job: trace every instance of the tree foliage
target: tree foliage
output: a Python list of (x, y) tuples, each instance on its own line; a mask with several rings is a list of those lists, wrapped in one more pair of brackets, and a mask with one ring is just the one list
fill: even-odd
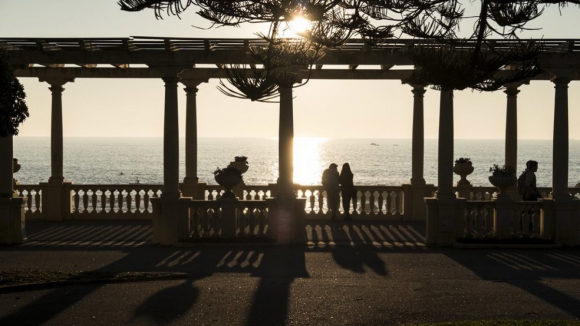
[(17, 135), (19, 126), (29, 115), (27, 106), (24, 100), (26, 96), (22, 85), (14, 75), (13, 70), (7, 55), (4, 50), (0, 49), (0, 137), (5, 137), (9, 135)]
[[(552, 5), (564, 7), (570, 4), (579, 4), (580, 0), (561, 1), (557, 0), (479, 0), (480, 7), (471, 36), (466, 39), (458, 39), (457, 33), (461, 20), (466, 19), (464, 5), (460, 0), (186, 0), (119, 0), (122, 10), (137, 11), (149, 8), (154, 9), (158, 19), (165, 12), (170, 15), (178, 15), (191, 6), (195, 6), (199, 15), (217, 26), (236, 26), (247, 23), (270, 23), (268, 34), (259, 34), (265, 45), (252, 45), (247, 53), (263, 67), (259, 69), (235, 63), (224, 66), (230, 86), (222, 82), (218, 88), (227, 95), (255, 100), (270, 100), (274, 98), (279, 87), (300, 86), (308, 81), (308, 72), (314, 63), (325, 55), (329, 49), (340, 48), (349, 38), (359, 38), (369, 45), (377, 45), (401, 36), (409, 36), (418, 40), (417, 44), (405, 50), (417, 68), (409, 81), (432, 85), (437, 89), (445, 88), (458, 89), (470, 88), (482, 91), (491, 91), (499, 89), (507, 82), (531, 78), (540, 71), (536, 59), (541, 49), (524, 41), (518, 41), (517, 32), (527, 29), (526, 24), (540, 16), (545, 6)], [(298, 16), (313, 22), (311, 29), (302, 33), (299, 39), (281, 39), (279, 31)], [(489, 37), (498, 37), (512, 40), (510, 47), (498, 47), (492, 42), (488, 42)]]

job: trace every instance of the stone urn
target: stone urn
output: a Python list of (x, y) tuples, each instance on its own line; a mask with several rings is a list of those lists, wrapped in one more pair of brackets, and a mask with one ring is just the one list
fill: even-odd
[(238, 169), (242, 174), (246, 172), (248, 172), (247, 171), (249, 167), (247, 160), (247, 157), (243, 156), (236, 156), (234, 161), (229, 163), (228, 167), (232, 167)]
[[(21, 168), (21, 166), (22, 165), (18, 164), (18, 159), (14, 158), (13, 159), (13, 173), (14, 173), (18, 172)], [(13, 191), (17, 191), (16, 190), (18, 184), (18, 182), (17, 180), (13, 178)]]
[(459, 180), (457, 184), (458, 186), (463, 185), (470, 185), (470, 182), (465, 178), (469, 175), (474, 172), (474, 167), (473, 167), (471, 162), (458, 163), (456, 162), (453, 168), (453, 172), (458, 175), (459, 175), (461, 179)]
[(228, 167), (223, 169), (219, 169), (214, 172), (214, 177), (216, 181), (219, 185), (224, 187), (226, 191), (222, 196), (222, 198), (235, 198), (235, 194), (233, 193), (232, 188), (239, 184), (243, 179), (240, 171), (233, 167)]
[(505, 193), (505, 189), (509, 188), (517, 183), (517, 177), (514, 175), (503, 174), (505, 175), (495, 175), (489, 176), (489, 180), (492, 185), (500, 189), (500, 191), (498, 194), (498, 198), (507, 196), (508, 197), (510, 196)]

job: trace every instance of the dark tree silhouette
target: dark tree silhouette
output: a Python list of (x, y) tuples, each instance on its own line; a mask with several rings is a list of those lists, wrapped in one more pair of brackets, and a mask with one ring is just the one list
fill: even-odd
[(26, 96), (22, 85), (14, 75), (13, 70), (8, 57), (4, 50), (0, 49), (0, 137), (5, 137), (11, 135), (17, 135), (19, 126), (29, 115), (27, 106), (24, 100)]
[[(253, 65), (249, 67), (236, 63), (224, 66), (231, 87), (221, 82), (219, 89), (227, 95), (255, 100), (271, 100), (276, 97), (278, 87), (297, 87), (307, 82), (312, 65), (330, 49), (339, 47), (350, 38), (360, 38), (369, 45), (377, 45), (404, 35), (416, 38), (418, 43), (405, 50), (417, 67), (409, 82), (429, 84), (436, 88), (460, 89), (471, 88), (482, 91), (491, 91), (499, 89), (507, 82), (528, 79), (541, 72), (535, 60), (541, 49), (529, 42), (517, 40), (517, 32), (526, 29), (526, 24), (540, 16), (545, 6), (554, 5), (564, 7), (570, 4), (579, 4), (580, 0), (563, 1), (551, 0), (480, 0), (481, 8), (475, 22), (472, 35), (466, 39), (459, 39), (456, 33), (460, 22), (466, 18), (462, 2), (457, 0), (185, 0), (119, 0), (121, 10), (138, 11), (148, 8), (154, 9), (157, 18), (161, 18), (164, 11), (170, 15), (178, 15), (194, 4), (200, 16), (219, 26), (236, 26), (246, 23), (271, 23), (268, 35), (258, 34), (265, 41), (263, 46), (253, 45), (248, 50), (248, 54), (262, 66), (259, 70)], [(300, 34), (301, 38), (288, 40), (279, 37), (279, 31), (298, 16), (313, 22), (311, 29)], [(492, 36), (513, 40), (508, 46), (496, 47), (494, 42), (487, 41)]]

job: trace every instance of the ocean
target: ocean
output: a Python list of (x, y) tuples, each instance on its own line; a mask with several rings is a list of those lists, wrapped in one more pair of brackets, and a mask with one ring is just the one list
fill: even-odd
[[(409, 182), (411, 175), (411, 139), (343, 139), (295, 138), (295, 183), (308, 185), (320, 184), (322, 171), (332, 162), (340, 166), (347, 161), (350, 165), (354, 174), (355, 185), (398, 185)], [(79, 184), (125, 184), (135, 182), (157, 184), (163, 183), (163, 171), (162, 138), (82, 138), (70, 137), (64, 139), (64, 175), (67, 180)], [(225, 167), (237, 156), (248, 156), (249, 169), (244, 176), (245, 184), (267, 184), (276, 182), (278, 168), (277, 139), (238, 139), (200, 138), (198, 142), (198, 176), (201, 182), (216, 184), (212, 172), (218, 167)], [(50, 137), (14, 137), (14, 154), (22, 168), (14, 177), (22, 184), (34, 184), (47, 181), (50, 175)], [(488, 179), (490, 166), (504, 163), (504, 140), (455, 140), (455, 158), (464, 157), (471, 158), (475, 170), (467, 179), (475, 186), (490, 186)], [(518, 144), (518, 175), (525, 167), (525, 161), (532, 159), (539, 162), (537, 177), (538, 186), (550, 188), (552, 179), (552, 140), (520, 140)], [(437, 184), (437, 140), (425, 139), (424, 174), (427, 183)], [(570, 140), (569, 186), (574, 186), (580, 182), (580, 141)], [(185, 177), (184, 139), (180, 138), (180, 181)], [(459, 176), (454, 175), (454, 182), (459, 181)]]

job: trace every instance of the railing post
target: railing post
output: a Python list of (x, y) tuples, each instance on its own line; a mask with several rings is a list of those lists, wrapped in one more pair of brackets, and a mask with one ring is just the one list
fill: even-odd
[(502, 239), (506, 239), (511, 238), (511, 230), (513, 218), (513, 201), (510, 197), (502, 196), (498, 198), (493, 200), (494, 204), (493, 221), (493, 228), (495, 237)]
[(554, 239), (555, 221), (555, 214), (554, 209), (555, 207), (553, 199), (544, 198), (540, 200), (541, 204), (540, 221), (540, 234), (541, 238), (546, 239)]
[(26, 198), (15, 196), (13, 185), (13, 136), (10, 135), (6, 137), (0, 137), (0, 244), (14, 244), (26, 242), (25, 227), (25, 219), (24, 206), (26, 203)]
[(220, 198), (218, 201), (221, 208), (221, 234), (222, 238), (233, 238), (237, 237), (238, 231), (238, 215), (242, 213), (238, 208), (239, 204), (239, 200), (236, 198)]

